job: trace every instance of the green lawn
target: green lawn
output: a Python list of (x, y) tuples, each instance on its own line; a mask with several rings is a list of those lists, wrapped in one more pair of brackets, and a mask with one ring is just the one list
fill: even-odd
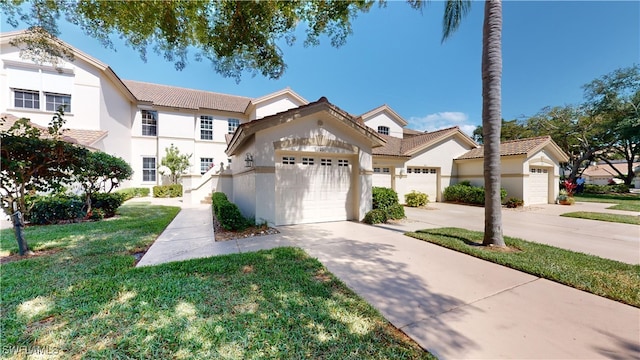
[[(316, 260), (297, 248), (285, 248), (172, 263), (153, 267), (135, 268), (132, 253), (146, 248), (176, 215), (178, 208), (130, 204), (121, 206), (119, 218), (101, 222), (26, 228), (25, 233), (33, 250), (51, 250), (51, 254), (0, 265), (2, 275), (0, 328), (4, 355), (7, 349), (24, 346), (30, 349), (43, 349), (64, 358), (114, 359), (123, 358), (166, 359), (202, 359), (217, 358), (240, 359), (272, 358), (285, 359), (311, 358), (332, 359), (415, 359), (432, 357), (391, 325), (374, 309), (333, 276)], [(9, 229), (1, 232), (0, 251), (14, 253), (18, 250)], [(23, 354), (13, 354), (14, 358), (24, 358)]]
[(595, 220), (620, 223), (640, 225), (640, 217), (635, 215), (624, 215), (604, 213), (590, 212), (578, 211), (580, 212), (573, 212), (561, 214), (560, 216)]
[(609, 203), (618, 204), (607, 208), (612, 209), (630, 211), (640, 212), (640, 194), (630, 194), (578, 194), (574, 195), (575, 201), (586, 202), (590, 202)]
[(530, 242), (515, 238), (505, 237), (506, 244), (517, 251), (506, 252), (481, 246), (483, 233), (457, 228), (442, 228), (438, 229), (420, 230), (406, 235), (436, 244), (537, 276), (551, 280), (640, 308), (640, 265), (633, 265), (537, 243)]

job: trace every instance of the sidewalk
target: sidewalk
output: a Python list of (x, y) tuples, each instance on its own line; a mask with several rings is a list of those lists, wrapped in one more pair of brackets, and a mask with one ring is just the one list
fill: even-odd
[(397, 230), (351, 222), (339, 222), (279, 227), (280, 234), (223, 242), (214, 242), (210, 205), (184, 207), (137, 265), (149, 265), (192, 258), (260, 250), (281, 246), (296, 246), (305, 250), (310, 256), (318, 258), (330, 271), (381, 312), (385, 318), (439, 358), (561, 358), (565, 359), (620, 358), (640, 358), (640, 309), (613, 301), (434, 245), (407, 237)]

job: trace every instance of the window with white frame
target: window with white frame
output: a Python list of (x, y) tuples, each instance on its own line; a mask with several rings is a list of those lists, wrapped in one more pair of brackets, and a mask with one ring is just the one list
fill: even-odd
[(211, 169), (214, 165), (214, 158), (200, 158), (200, 171), (201, 175), (204, 174)]
[(406, 173), (408, 174), (412, 173), (413, 168), (412, 170), (412, 168), (407, 168)]
[(382, 172), (387, 174), (390, 173), (390, 168), (384, 168), (383, 167)]
[(156, 158), (154, 157), (143, 157), (143, 164), (142, 168), (143, 180), (145, 182), (155, 182), (156, 180)]
[(289, 156), (283, 156), (282, 159), (282, 164), (290, 165), (294, 165), (295, 163), (295, 157)]
[(200, 139), (203, 140), (213, 140), (213, 117), (211, 116), (202, 115), (201, 117), (200, 115)]
[(332, 160), (330, 159), (321, 159), (320, 165), (323, 166), (331, 166), (332, 164)]
[(388, 135), (389, 135), (389, 127), (385, 126), (378, 126), (377, 131), (379, 134)]
[(228, 121), (228, 132), (229, 134), (233, 134), (236, 130), (238, 127), (240, 123), (239, 119), (231, 118), (229, 118)]
[(314, 158), (303, 157), (302, 160), (302, 164), (305, 165), (314, 165)]
[(158, 115), (156, 111), (143, 110), (141, 111), (142, 119), (142, 135), (147, 136), (157, 136), (157, 123)]
[(70, 103), (71, 95), (63, 94), (45, 93), (46, 101), (46, 111), (57, 111), (61, 107), (66, 113), (71, 111)]
[(14, 106), (17, 108), (40, 109), (40, 97), (38, 91), (27, 90), (23, 90), (15, 89), (14, 92)]
[(344, 166), (342, 167), (347, 166), (349, 165), (349, 161), (346, 159), (338, 159), (338, 165), (339, 167)]
[(430, 170), (430, 174), (435, 174), (437, 173), (437, 169), (433, 168), (431, 169)]
[(381, 168), (378, 168), (374, 167), (373, 170), (374, 173), (381, 173)]

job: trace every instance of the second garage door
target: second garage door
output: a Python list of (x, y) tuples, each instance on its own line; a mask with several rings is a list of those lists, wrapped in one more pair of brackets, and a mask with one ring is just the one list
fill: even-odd
[(534, 167), (530, 168), (528, 196), (529, 200), (527, 205), (538, 204), (548, 204), (548, 169), (544, 168)]
[(276, 218), (277, 225), (281, 225), (320, 222), (347, 220), (351, 218), (353, 206), (352, 185), (352, 157), (342, 156), (308, 155), (299, 154), (280, 155), (277, 160), (275, 173), (276, 187)]
[[(436, 202), (437, 198), (438, 178), (438, 172), (436, 168), (420, 167), (408, 167), (404, 187), (407, 193), (409, 193), (413, 190), (425, 193), (428, 195), (428, 202)], [(401, 203), (405, 199), (400, 199)]]

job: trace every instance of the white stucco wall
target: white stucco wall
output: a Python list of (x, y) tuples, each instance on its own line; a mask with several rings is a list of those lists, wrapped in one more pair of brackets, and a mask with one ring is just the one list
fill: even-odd
[(371, 128), (377, 132), (379, 126), (385, 126), (389, 127), (389, 136), (391, 136), (399, 138), (403, 138), (403, 131), (402, 126), (395, 122), (391, 116), (385, 111), (382, 111), (374, 115), (369, 118), (365, 119), (365, 125)]
[(270, 99), (265, 99), (264, 101), (257, 103), (250, 115), (250, 120), (258, 119), (294, 108), (300, 106), (304, 104), (293, 97), (285, 93)]

